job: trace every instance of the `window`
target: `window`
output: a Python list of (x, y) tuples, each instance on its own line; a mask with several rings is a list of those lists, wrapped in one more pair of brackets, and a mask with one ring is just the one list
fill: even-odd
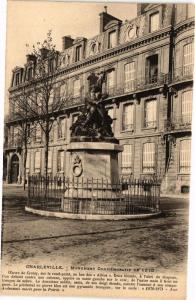
[(96, 43), (92, 43), (94, 44), (91, 44), (90, 48), (89, 55), (93, 55), (97, 53), (98, 49), (98, 44)]
[(60, 88), (60, 96), (61, 98), (66, 97), (67, 93), (67, 83), (65, 83), (61, 85)]
[(65, 151), (62, 150), (58, 151), (57, 164), (57, 171), (60, 172), (64, 170), (64, 152)]
[(124, 131), (133, 130), (134, 126), (134, 104), (132, 103), (128, 104), (123, 105), (122, 120), (122, 130)]
[(79, 116), (79, 114), (73, 114), (72, 117), (72, 124), (74, 124), (77, 120)]
[(190, 165), (191, 149), (191, 140), (187, 139), (189, 140), (182, 140), (180, 143), (180, 165), (179, 172), (185, 174), (183, 173), (188, 174), (190, 173)]
[(107, 74), (107, 91), (110, 95), (113, 91), (115, 82), (115, 71), (111, 71), (111, 72)]
[(76, 79), (73, 83), (73, 96), (76, 97), (80, 96), (80, 79)]
[(27, 138), (29, 138), (31, 134), (31, 131), (30, 124), (27, 124), (26, 130), (27, 132)]
[(49, 73), (53, 73), (54, 71), (54, 60), (53, 59), (49, 59), (48, 64), (48, 69)]
[(155, 143), (145, 143), (143, 146), (143, 173), (154, 173), (155, 171)]
[(50, 92), (48, 102), (49, 107), (53, 107), (52, 106), (54, 102), (54, 92), (53, 88)]
[[(111, 108), (107, 108), (108, 115), (110, 116), (113, 121), (114, 116), (114, 111), (113, 107), (109, 107)], [(113, 122), (112, 122), (111, 126), (113, 130)]]
[(77, 62), (81, 60), (81, 54), (82, 46), (81, 45), (76, 47), (76, 52), (75, 61)]
[(15, 84), (16, 86), (20, 84), (20, 73), (16, 73), (15, 77), (16, 75), (15, 80)]
[(31, 80), (32, 79), (33, 71), (32, 67), (29, 67), (28, 70), (28, 75), (27, 76), (28, 80)]
[(40, 172), (40, 168), (41, 158), (41, 152), (40, 151), (36, 151), (35, 153), (34, 162), (34, 168), (35, 172)]
[(123, 145), (124, 147), (124, 149), (122, 153), (122, 175), (131, 175), (132, 171), (132, 147), (133, 149), (132, 145)]
[(193, 49), (193, 45), (192, 43), (188, 43), (190, 44), (185, 45), (183, 49), (183, 75), (192, 75), (193, 71), (193, 54), (194, 56)]
[(152, 84), (150, 83), (156, 83), (158, 78), (158, 55), (157, 54), (147, 57), (146, 62), (146, 83)]
[(125, 86), (124, 88), (125, 92), (131, 91), (135, 90), (135, 63), (134, 61), (125, 65)]
[(109, 49), (115, 47), (116, 47), (117, 44), (116, 31), (113, 31), (109, 33), (108, 38), (108, 47)]
[(41, 127), (39, 126), (38, 125), (35, 129), (35, 141), (37, 142), (41, 142), (41, 138), (42, 136), (41, 131)]
[(59, 118), (58, 129), (58, 136), (59, 140), (60, 138), (64, 138), (66, 135), (66, 118)]
[(50, 149), (48, 152), (48, 173), (51, 173), (52, 169), (52, 152)]
[(187, 91), (182, 93), (182, 104), (181, 108), (182, 120), (183, 123), (191, 123), (192, 115), (192, 91)]
[(157, 100), (149, 100), (145, 101), (145, 110), (144, 114), (145, 112), (144, 121), (144, 127), (147, 128), (151, 128), (156, 126), (157, 107)]
[(150, 32), (152, 32), (157, 31), (159, 28), (159, 12), (156, 12), (150, 15), (150, 30), (149, 28)]

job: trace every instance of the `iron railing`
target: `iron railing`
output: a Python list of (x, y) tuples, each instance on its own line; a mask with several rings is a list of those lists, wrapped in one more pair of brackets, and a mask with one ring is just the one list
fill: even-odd
[(173, 73), (173, 81), (175, 82), (185, 80), (189, 80), (193, 79), (193, 75), (194, 65), (192, 64), (189, 65), (180, 67), (181, 68), (176, 68)]
[(177, 116), (170, 118), (172, 119), (165, 120), (164, 126), (165, 130), (165, 132), (175, 131), (182, 130), (191, 130), (192, 116), (190, 115), (184, 115), (182, 116)]
[(50, 177), (46, 178), (42, 176), (29, 176), (28, 183), (28, 206), (38, 209), (57, 211), (61, 211), (74, 214), (88, 214), (111, 215), (123, 215), (149, 213), (159, 212), (160, 190), (160, 183), (158, 180), (144, 179), (122, 179), (115, 183), (111, 183), (105, 179), (83, 178), (79, 179), (63, 177)]
[(109, 97), (114, 96), (115, 96), (132, 93), (138, 91), (143, 91), (141, 90), (157, 87), (166, 83), (168, 83), (169, 77), (169, 75), (168, 74), (160, 73), (158, 75), (152, 76), (148, 76), (138, 77), (134, 79), (133, 79), (129, 82), (113, 85), (112, 87), (106, 87), (105, 92)]

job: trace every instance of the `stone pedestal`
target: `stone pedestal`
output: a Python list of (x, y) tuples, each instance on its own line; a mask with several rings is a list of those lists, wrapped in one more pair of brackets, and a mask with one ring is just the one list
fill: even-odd
[(119, 178), (118, 155), (119, 152), (123, 151), (123, 146), (116, 144), (112, 143), (100, 142), (75, 142), (70, 144), (69, 148), (67, 149), (71, 154), (70, 170), (69, 177), (75, 177), (79, 179), (83, 177), (91, 180), (92, 178), (102, 180), (107, 180), (110, 184), (118, 182)]
[[(107, 206), (106, 201), (109, 200), (117, 201), (123, 197), (121, 193), (119, 181), (118, 153), (123, 151), (123, 146), (114, 143), (100, 142), (72, 142), (67, 150), (70, 152), (70, 165), (69, 176), (70, 180), (68, 183), (67, 190), (62, 201), (62, 210), (71, 213), (89, 213), (94, 214), (104, 206)], [(115, 208), (112, 206), (109, 213)]]

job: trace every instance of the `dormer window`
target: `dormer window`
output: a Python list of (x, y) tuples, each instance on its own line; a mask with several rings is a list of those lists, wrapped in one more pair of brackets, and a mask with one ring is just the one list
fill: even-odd
[(49, 73), (53, 73), (54, 71), (54, 60), (53, 59), (49, 59), (48, 64), (48, 69)]
[(159, 12), (156, 12), (150, 15), (149, 26), (149, 30), (151, 33), (155, 31), (159, 30), (159, 24), (160, 26), (159, 18), (160, 20), (159, 16)]
[(28, 80), (31, 80), (32, 79), (33, 71), (32, 67), (31, 66), (28, 70), (28, 75), (27, 76)]
[(20, 84), (20, 73), (16, 73), (15, 77), (16, 75), (15, 80), (15, 84), (16, 86)]
[(75, 62), (77, 62), (81, 60), (81, 54), (82, 46), (80, 45), (76, 47), (76, 53), (75, 58)]
[(117, 39), (116, 30), (109, 32), (108, 37), (108, 47), (109, 49), (115, 47), (116, 47), (117, 43)]

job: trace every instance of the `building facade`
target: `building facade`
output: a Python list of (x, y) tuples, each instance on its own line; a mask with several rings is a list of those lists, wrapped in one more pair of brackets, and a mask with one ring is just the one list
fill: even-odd
[[(110, 70), (103, 88), (107, 96), (104, 100), (104, 104), (113, 120), (112, 128), (115, 136), (124, 147), (124, 151), (119, 158), (120, 172), (122, 176), (131, 176), (135, 178), (157, 176), (162, 179), (161, 190), (165, 193), (189, 193), (190, 171), (191, 125), (192, 111), (194, 22), (193, 13), (193, 5), (187, 4), (138, 4), (137, 15), (135, 19), (123, 22), (105, 11), (100, 14), (100, 31), (98, 35), (90, 39), (82, 37), (74, 39), (69, 36), (62, 37), (62, 50), (60, 54), (62, 64), (58, 76), (58, 83), (54, 94), (68, 99), (60, 115), (54, 124), (50, 137), (50, 143), (48, 159), (48, 171), (51, 175), (68, 176), (70, 164), (69, 154), (66, 150), (70, 140), (70, 128), (78, 116), (83, 105), (88, 92), (88, 77), (91, 72), (98, 73), (106, 69)], [(9, 90), (10, 100), (10, 117), (7, 123), (8, 137), (4, 149), (4, 162), (6, 166), (6, 173), (5, 178), (8, 183), (20, 183), (24, 180), (22, 164), (23, 156), (23, 150), (17, 138), (17, 122), (14, 118), (15, 113), (13, 101), (19, 94), (22, 86), (29, 82), (33, 75), (33, 58), (28, 54), (26, 63), (24, 67), (16, 67), (13, 71), (12, 82)], [(41, 131), (38, 127), (29, 144), (26, 167), (27, 175), (44, 174), (44, 141)]]

